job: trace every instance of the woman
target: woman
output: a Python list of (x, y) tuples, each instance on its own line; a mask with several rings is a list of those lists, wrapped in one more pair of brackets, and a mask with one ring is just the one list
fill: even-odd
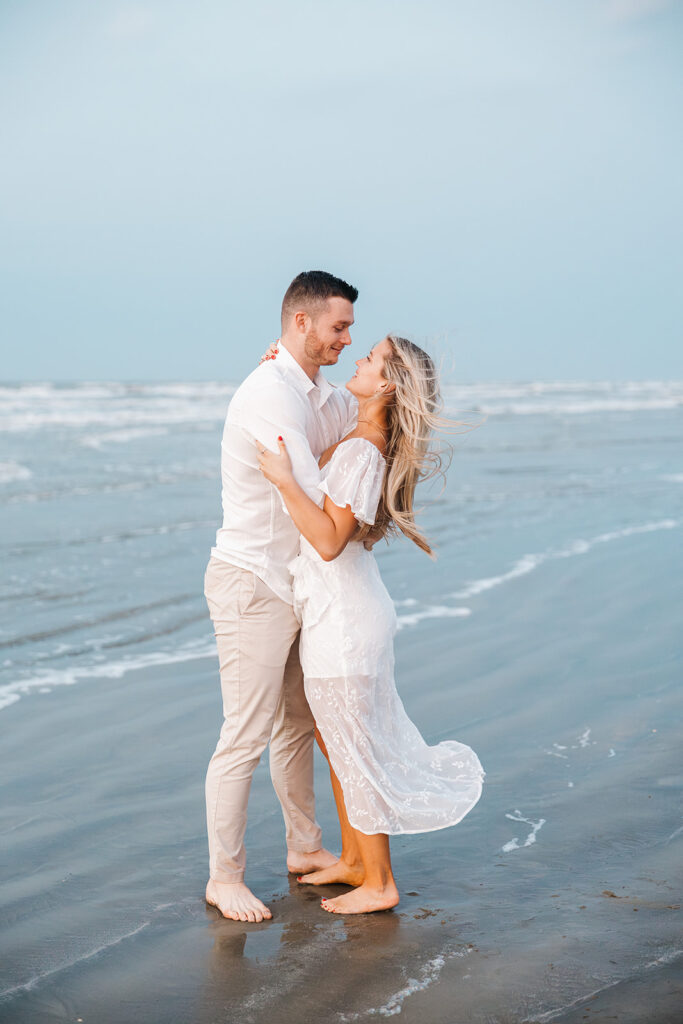
[(316, 738), (328, 762), (341, 826), (342, 852), (339, 861), (330, 868), (300, 877), (299, 881), (315, 884), (345, 883), (355, 887), (348, 893), (321, 901), (325, 910), (336, 913), (362, 913), (388, 909), (400, 902), (391, 867), (388, 835), (428, 831), (456, 824), (475, 805), (481, 794), (484, 772), (474, 751), (456, 740), (429, 747), (407, 715), (394, 684), (393, 637), (397, 627), (394, 606), (382, 582), (373, 553), (361, 543), (371, 531), (374, 537), (399, 530), (431, 556), (431, 547), (414, 522), (413, 499), (416, 482), (438, 469), (439, 459), (429, 448), (429, 438), (436, 424), (439, 399), (437, 375), (430, 357), (409, 341), (390, 334), (357, 363), (357, 371), (346, 386), (358, 401), (358, 423), (353, 432), (323, 454), (320, 461), (324, 508), (317, 506), (296, 482), (283, 441), (278, 455), (265, 450), (259, 458), (262, 473), (277, 487), (302, 537), (300, 555), (291, 563), (295, 608), (302, 622), (300, 649), (306, 694), (316, 722)]

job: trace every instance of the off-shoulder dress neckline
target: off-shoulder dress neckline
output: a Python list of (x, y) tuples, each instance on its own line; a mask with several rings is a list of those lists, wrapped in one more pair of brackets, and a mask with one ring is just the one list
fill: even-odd
[(321, 466), (321, 470), (329, 466), (336, 453), (344, 444), (356, 441), (363, 441), (372, 446), (378, 453), (382, 459), (386, 462), (385, 456), (376, 444), (367, 438), (359, 436), (354, 437), (348, 437), (343, 439), (336, 445), (332, 454), (328, 460)]

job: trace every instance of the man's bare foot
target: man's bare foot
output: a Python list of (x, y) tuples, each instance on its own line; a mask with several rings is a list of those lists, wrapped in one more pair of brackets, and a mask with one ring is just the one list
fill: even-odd
[(341, 858), (327, 868), (300, 876), (296, 879), (303, 884), (322, 885), (339, 883), (354, 886), (362, 885), (365, 875), (362, 863), (350, 865)]
[(304, 853), (293, 851), (289, 851), (287, 857), (287, 868), (289, 873), (293, 873), (299, 875), (305, 872), (310, 872), (327, 868), (336, 863), (338, 859), (337, 856), (323, 848), (309, 853)]
[(243, 882), (223, 883), (210, 879), (207, 885), (205, 898), (208, 904), (217, 907), (224, 917), (233, 920), (254, 923), (271, 919), (272, 915), (270, 911), (251, 891)]
[(391, 884), (379, 889), (364, 884), (359, 887), (338, 897), (324, 899), (321, 904), (323, 908), (330, 913), (347, 914), (359, 914), (387, 910), (399, 904), (399, 894), (395, 885)]

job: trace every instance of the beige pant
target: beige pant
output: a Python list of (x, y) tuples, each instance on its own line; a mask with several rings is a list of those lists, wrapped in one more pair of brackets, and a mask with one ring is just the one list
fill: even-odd
[(246, 858), (244, 846), (248, 799), (252, 775), (269, 740), (271, 777), (285, 817), (287, 850), (311, 853), (321, 847), (321, 831), (315, 819), (313, 783), (314, 721), (305, 696), (298, 651), (299, 626), (292, 609), (252, 572), (211, 557), (205, 574), (205, 594), (214, 627), (218, 648), (224, 719), (217, 747), (210, 761), (206, 779), (206, 796), (211, 878), (225, 883), (243, 879)]

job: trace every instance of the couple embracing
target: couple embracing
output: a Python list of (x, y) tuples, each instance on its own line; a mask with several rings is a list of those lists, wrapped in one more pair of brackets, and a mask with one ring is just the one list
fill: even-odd
[[(329, 913), (356, 914), (389, 909), (400, 901), (390, 864), (389, 835), (430, 831), (457, 824), (480, 799), (484, 772), (475, 751), (453, 739), (429, 747), (406, 713), (395, 686), (393, 641), (397, 618), (371, 548), (379, 538), (399, 531), (429, 555), (432, 549), (414, 521), (413, 500), (416, 483), (430, 472), (430, 437), (438, 424), (439, 386), (433, 362), (425, 352), (404, 338), (388, 335), (360, 360), (344, 391), (329, 384), (320, 367), (335, 364), (350, 340), (357, 289), (327, 272), (311, 271), (296, 276), (283, 298), (280, 342), (235, 392), (228, 409), (222, 443), (222, 495), (224, 518), (206, 571), (205, 592), (218, 646), (224, 722), (205, 780), (211, 873), (205, 899), (230, 919), (252, 922), (270, 918), (272, 913), (244, 883), (247, 803), (253, 772), (266, 746), (270, 744), (270, 772), (286, 820), (287, 868), (305, 885), (347, 884), (350, 891), (320, 903)], [(340, 858), (325, 850), (315, 816), (313, 782), (313, 740), (326, 756), (341, 829), (342, 847)]]

